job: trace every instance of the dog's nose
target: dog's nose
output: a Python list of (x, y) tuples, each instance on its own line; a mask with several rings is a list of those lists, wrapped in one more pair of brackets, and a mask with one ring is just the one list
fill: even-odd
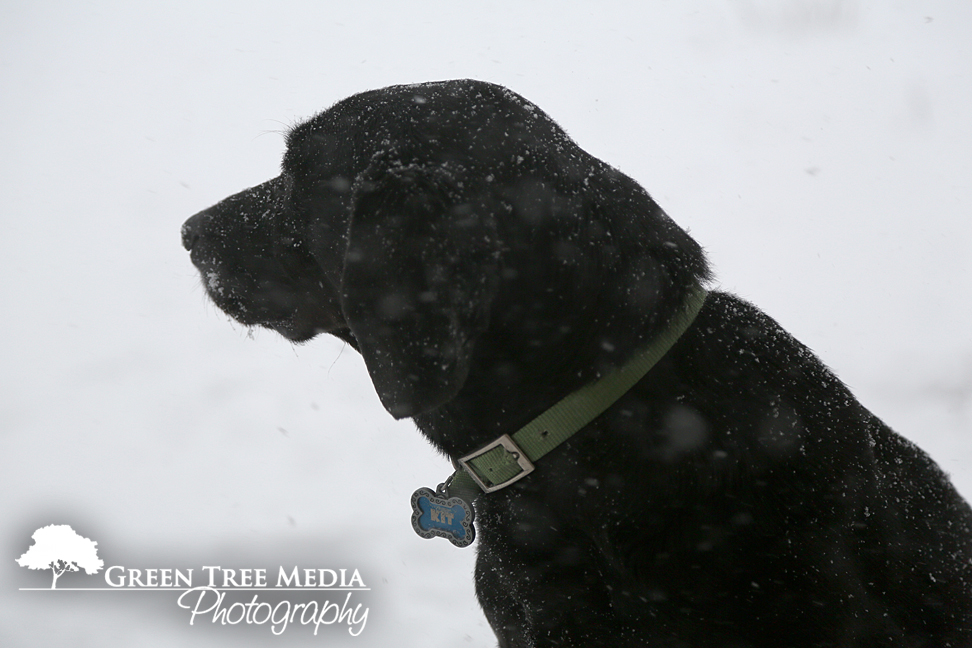
[(209, 220), (208, 209), (196, 214), (185, 221), (181, 228), (182, 244), (187, 251), (191, 251), (193, 247), (199, 238), (205, 222)]

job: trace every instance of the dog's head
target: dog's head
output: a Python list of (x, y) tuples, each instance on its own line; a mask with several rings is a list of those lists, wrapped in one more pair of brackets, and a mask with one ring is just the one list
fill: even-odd
[[(613, 322), (649, 322), (666, 317), (657, 307), (707, 273), (699, 246), (669, 220), (637, 184), (581, 150), (536, 106), (501, 86), (468, 80), (386, 88), (349, 97), (289, 132), (281, 175), (229, 198), (189, 219), (182, 227), (183, 240), (213, 302), (241, 323), (268, 327), (299, 343), (325, 331), (342, 338), (361, 352), (383, 405), (397, 418), (425, 413), (451, 400), (464, 385), (485, 335), (495, 371), (509, 370), (511, 356), (526, 360), (598, 321), (610, 331)], [(621, 326), (600, 344), (607, 363), (643, 333), (624, 333)]]

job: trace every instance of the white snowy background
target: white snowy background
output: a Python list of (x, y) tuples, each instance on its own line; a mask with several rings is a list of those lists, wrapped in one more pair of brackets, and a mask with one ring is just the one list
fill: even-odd
[[(832, 0), (391, 2), (6, 2), (0, 3), (0, 272), (0, 646), (175, 646), (306, 645), (494, 646), (472, 591), (474, 551), (416, 537), (409, 526), (409, 495), (418, 485), (434, 486), (451, 471), (408, 422), (395, 422), (380, 406), (357, 354), (330, 338), (295, 347), (273, 334), (234, 326), (208, 302), (178, 237), (182, 220), (228, 195), (276, 175), (287, 127), (354, 92), (399, 83), (469, 77), (505, 84), (540, 105), (586, 149), (634, 177), (707, 248), (722, 286), (757, 303), (821, 356), (873, 411), (933, 455), (967, 497), (972, 496), (972, 94), (972, 5), (966, 0), (912, 2)], [(56, 522), (96, 541), (105, 564), (135, 567), (314, 567), (358, 569), (370, 591), (368, 625), (357, 639), (338, 629), (316, 636), (300, 625), (275, 638), (266, 626), (191, 626), (166, 592), (66, 592), (59, 588), (104, 586), (102, 575), (65, 574), (56, 593), (19, 590), (50, 585), (50, 574), (16, 566), (35, 528)]]

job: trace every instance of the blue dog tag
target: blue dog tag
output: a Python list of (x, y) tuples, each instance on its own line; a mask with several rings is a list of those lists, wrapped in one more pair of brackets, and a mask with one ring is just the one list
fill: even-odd
[(445, 538), (458, 547), (465, 547), (473, 542), (475, 535), (473, 522), (474, 512), (471, 506), (460, 498), (454, 497), (446, 499), (438, 497), (431, 489), (423, 487), (413, 493), (411, 501), (413, 512), (411, 520), (413, 528), (419, 536), (427, 539), (436, 536)]

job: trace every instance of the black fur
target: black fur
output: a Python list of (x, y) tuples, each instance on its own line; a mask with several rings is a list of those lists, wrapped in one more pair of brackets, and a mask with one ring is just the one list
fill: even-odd
[[(477, 594), (501, 646), (830, 647), (972, 647), (972, 513), (934, 462), (871, 415), (815, 356), (758, 309), (729, 294), (713, 292), (690, 329), (646, 377), (594, 422), (540, 461), (536, 472), (505, 490), (478, 497)], [(503, 87), (469, 80), (385, 88), (352, 96), (291, 130), (281, 176), (225, 200), (185, 222), (182, 236), (214, 302), (243, 324), (269, 327), (298, 342), (327, 331), (360, 350), (382, 403), (396, 418), (411, 417), (436, 447), (454, 459), (524, 425), (568, 393), (625, 361), (663, 328), (693, 285), (709, 278), (701, 247), (672, 222), (636, 182), (578, 148), (539, 108)]]

